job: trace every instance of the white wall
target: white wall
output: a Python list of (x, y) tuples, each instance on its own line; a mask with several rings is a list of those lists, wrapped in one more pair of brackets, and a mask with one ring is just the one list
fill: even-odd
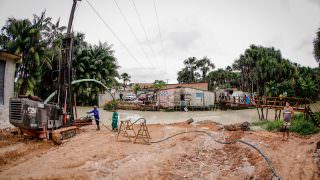
[(13, 61), (7, 60), (9, 61), (6, 61), (5, 73), (4, 82), (4, 105), (0, 105), (0, 128), (4, 128), (11, 127), (13, 126), (9, 123), (9, 102), (10, 98), (14, 96), (14, 84), (15, 66), (15, 62)]

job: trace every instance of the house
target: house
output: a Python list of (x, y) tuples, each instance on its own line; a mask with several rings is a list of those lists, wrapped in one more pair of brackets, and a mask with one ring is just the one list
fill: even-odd
[(2, 50), (0, 50), (0, 128), (4, 128), (10, 126), (9, 121), (9, 99), (14, 96), (14, 82), (15, 72), (16, 62), (21, 59), (21, 57), (7, 52)]
[(189, 108), (194, 109), (213, 108), (215, 101), (215, 93), (213, 92), (208, 91), (200, 89), (198, 89), (190, 87), (178, 87), (174, 88), (171, 88), (163, 89), (158, 92), (158, 100), (160, 107), (164, 108), (173, 109), (179, 108), (187, 106)]

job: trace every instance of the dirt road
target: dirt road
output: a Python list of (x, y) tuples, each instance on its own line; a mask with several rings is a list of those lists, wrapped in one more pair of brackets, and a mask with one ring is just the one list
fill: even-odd
[[(120, 142), (116, 141), (114, 132), (104, 128), (100, 131), (96, 131), (93, 126), (82, 128), (78, 135), (60, 146), (55, 146), (48, 142), (27, 141), (16, 138), (11, 139), (1, 138), (0, 161), (0, 179), (183, 179), (187, 178), (196, 179), (263, 179), (270, 178), (271, 173), (262, 157), (253, 149), (241, 144), (223, 145), (215, 143), (210, 137), (202, 134), (187, 134), (175, 137), (167, 141), (161, 143), (148, 145), (134, 144), (125, 138), (120, 138)], [(262, 131), (256, 132), (226, 132), (222, 130), (220, 125), (212, 122), (200, 122), (191, 124), (178, 123), (167, 125), (148, 125), (152, 140), (157, 140), (178, 132), (199, 129), (210, 131), (218, 138), (222, 140), (227, 136), (227, 140), (240, 138), (254, 144), (263, 150), (270, 158), (279, 174), (285, 179), (319, 179), (319, 169), (313, 157), (316, 146), (316, 142), (320, 140), (320, 134), (304, 138), (294, 136), (287, 142), (281, 141), (281, 134)]]

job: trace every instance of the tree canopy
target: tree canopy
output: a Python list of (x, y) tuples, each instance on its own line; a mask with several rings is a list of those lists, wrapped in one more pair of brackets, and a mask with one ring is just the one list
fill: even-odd
[[(25, 19), (21, 19), (9, 18), (1, 30), (0, 37), (0, 48), (8, 51), (12, 53), (22, 55), (21, 61), (17, 63), (15, 77), (16, 77), (15, 88), (16, 95), (37, 95), (44, 99), (57, 88), (58, 65), (61, 58), (61, 49), (64, 30), (66, 29), (65, 26), (61, 26), (59, 19), (54, 23), (50, 17), (46, 17), (45, 12), (41, 12), (40, 16), (34, 15), (33, 20)], [(112, 46), (106, 43), (100, 43), (97, 45), (91, 45), (84, 40), (85, 36), (81, 33), (76, 33), (73, 43), (73, 53), (72, 58), (74, 75), (73, 79), (92, 78), (100, 81), (107, 86), (118, 86), (116, 78), (120, 78), (118, 71), (119, 66), (112, 50)], [(101, 86), (87, 82), (82, 84), (78, 84), (74, 86), (74, 92), (78, 97), (78, 104), (85, 105), (92, 105), (97, 103), (98, 93), (105, 91)]]
[(162, 89), (166, 87), (166, 83), (162, 80), (155, 80), (153, 83), (152, 87), (157, 91), (160, 91), (158, 90)]
[(130, 82), (131, 76), (127, 73), (122, 73), (121, 76), (122, 81), (123, 79), (123, 84), (124, 90), (125, 90), (128, 84), (126, 83)]
[(180, 70), (177, 75), (178, 75), (177, 80), (180, 83), (188, 83), (201, 82), (205, 82), (209, 71), (215, 68), (215, 66), (207, 56), (206, 58), (206, 56), (201, 59), (198, 60), (196, 57), (190, 57), (184, 60), (184, 65), (185, 67)]

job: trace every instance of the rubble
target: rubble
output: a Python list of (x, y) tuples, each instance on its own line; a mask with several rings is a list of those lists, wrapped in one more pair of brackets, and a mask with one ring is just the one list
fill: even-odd
[(236, 131), (240, 130), (245, 131), (249, 131), (250, 129), (250, 123), (248, 122), (242, 122), (244, 123), (239, 123), (227, 125), (224, 125), (224, 129), (226, 129), (228, 131)]

